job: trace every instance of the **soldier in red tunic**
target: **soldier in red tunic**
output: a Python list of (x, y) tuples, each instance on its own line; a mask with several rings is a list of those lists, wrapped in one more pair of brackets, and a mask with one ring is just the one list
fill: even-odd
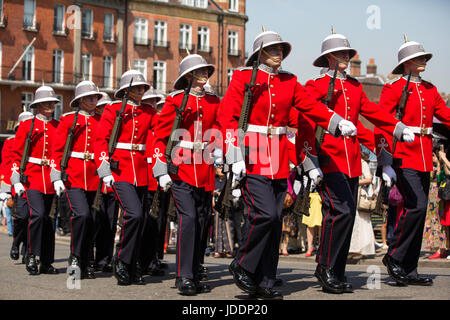
[[(432, 136), (432, 122), (434, 116), (450, 128), (450, 110), (446, 105), (434, 85), (420, 77), (420, 73), (425, 71), (426, 63), (432, 57), (431, 53), (425, 51), (421, 44), (410, 40), (405, 42), (398, 50), (398, 63), (392, 73), (403, 75), (385, 84), (382, 91), (379, 104), (384, 110), (392, 115), (396, 114), (402, 92), (406, 85), (408, 76), (411, 72), (410, 82), (407, 91), (407, 98), (405, 107), (402, 113), (402, 121), (414, 132), (416, 139), (410, 145), (398, 140), (393, 154), (393, 138), (377, 129), (375, 130), (378, 164), (383, 170), (383, 178), (390, 187), (396, 179), (398, 188), (404, 199), (404, 205), (392, 238), (389, 242), (389, 249), (383, 260), (391, 277), (399, 284), (406, 285), (432, 285), (432, 279), (427, 277), (420, 277), (417, 272), (418, 262), (427, 207), (430, 181), (430, 173), (433, 169), (432, 154), (433, 141)], [(395, 208), (390, 205), (389, 212)], [(401, 165), (397, 159), (401, 159)]]
[[(202, 241), (208, 220), (212, 212), (212, 193), (215, 181), (214, 160), (210, 157), (216, 142), (214, 132), (210, 130), (217, 126), (218, 111), (220, 100), (216, 95), (204, 89), (205, 84), (216, 68), (208, 63), (200, 55), (192, 54), (182, 60), (179, 67), (179, 75), (174, 84), (174, 88), (178, 90), (172, 93), (166, 98), (164, 106), (159, 116), (158, 124), (155, 130), (155, 138), (153, 160), (157, 162), (153, 166), (153, 174), (159, 181), (160, 187), (166, 189), (170, 184), (175, 203), (178, 220), (178, 232), (176, 250), (176, 286), (182, 294), (189, 295), (210, 291), (209, 285), (201, 284), (199, 271), (202, 251)], [(172, 128), (177, 110), (181, 105), (184, 90), (192, 80), (192, 85), (179, 130), (175, 133), (176, 146), (172, 152), (172, 163), (178, 167), (178, 173), (168, 171), (167, 159), (165, 155), (166, 147)]]
[[(358, 180), (361, 173), (360, 136), (335, 137), (325, 131), (323, 140), (318, 158), (310, 155), (311, 160), (305, 170), (319, 167), (323, 175), (323, 181), (320, 188), (323, 218), (320, 247), (316, 257), (317, 267), (315, 273), (325, 292), (334, 293), (353, 292), (352, 285), (346, 281), (345, 269), (356, 210), (358, 184)], [(310, 96), (319, 101), (327, 98), (328, 88), (337, 66), (337, 72), (334, 89), (329, 107), (359, 128), (363, 129), (358, 120), (360, 114), (390, 135), (394, 134), (399, 139), (411, 142), (415, 137), (406, 126), (384, 111), (378, 106), (368, 100), (360, 83), (345, 73), (350, 59), (356, 54), (356, 50), (350, 47), (348, 40), (345, 36), (333, 33), (322, 41), (322, 48), (320, 56), (314, 61), (313, 66), (329, 68), (327, 72), (315, 79), (307, 82), (305, 87)], [(304, 141), (300, 142), (301, 146), (307, 149), (306, 153), (316, 154), (316, 145), (314, 141), (316, 127), (311, 125), (307, 133), (303, 135)]]
[[(225, 157), (227, 164), (231, 164), (236, 179), (241, 180), (241, 190), (245, 202), (246, 222), (240, 247), (235, 259), (230, 266), (236, 285), (241, 289), (260, 298), (275, 299), (282, 299), (282, 295), (279, 291), (273, 290), (278, 262), (278, 247), (281, 235), (281, 211), (287, 188), (287, 178), (289, 174), (288, 143), (286, 132), (291, 109), (295, 107), (335, 135), (347, 135), (356, 133), (355, 126), (322, 104), (309, 97), (295, 75), (280, 69), (281, 63), (290, 53), (291, 45), (274, 32), (266, 31), (257, 36), (253, 45), (254, 51), (245, 63), (247, 67), (236, 70), (221, 104), (219, 120), (225, 140), (226, 153)], [(249, 123), (244, 142), (249, 149), (249, 155), (244, 157), (236, 134), (246, 86), (250, 81), (252, 70), (251, 66), (258, 55), (262, 42), (262, 51), (259, 63), (248, 122)]]
[[(51, 144), (56, 140), (56, 129), (59, 123), (52, 118), (55, 107), (55, 103), (60, 101), (55, 97), (54, 90), (50, 87), (43, 85), (36, 90), (34, 101), (30, 104), (30, 108), (37, 109), (36, 115), (32, 119), (22, 122), (19, 126), (15, 139), (15, 144), (12, 150), (11, 159), (11, 182), (18, 197), (18, 207), (26, 207), (23, 202), (27, 202), (29, 211), (28, 236), (28, 254), (26, 258), (26, 268), (30, 275), (36, 275), (40, 273), (55, 274), (59, 272), (51, 265), (54, 261), (55, 237), (55, 222), (49, 216), (51, 206), (55, 192), (50, 179)], [(26, 179), (21, 178), (19, 170), (26, 140), (28, 133), (31, 133), (31, 143), (24, 175)], [(29, 132), (33, 123), (33, 131)]]
[[(16, 208), (13, 218), (13, 240), (10, 252), (11, 259), (15, 260), (19, 260), (19, 247), (22, 242), (22, 257), (23, 255), (22, 263), (24, 263), (24, 259), (27, 251), (27, 226), (29, 218), (29, 211), (26, 201), (21, 202), (26, 207), (20, 207), (15, 204)], [(1, 181), (0, 200), (4, 201), (14, 195), (14, 189), (11, 188), (10, 175), (10, 170), (11, 164), (10, 164), (12, 152), (15, 144), (14, 140), (15, 136), (13, 136), (6, 139), (3, 145), (0, 169)], [(14, 132), (17, 132), (20, 123), (32, 118), (34, 115), (26, 110), (19, 115), (17, 123), (14, 128)]]
[[(81, 278), (95, 279), (94, 269), (89, 264), (94, 238), (94, 214), (92, 206), (99, 181), (94, 160), (94, 142), (100, 117), (95, 111), (97, 102), (102, 96), (95, 84), (90, 81), (82, 81), (75, 87), (75, 97), (70, 103), (70, 107), (77, 110), (64, 114), (61, 118), (56, 134), (60, 138), (54, 141), (52, 148), (51, 173), (51, 179), (58, 196), (66, 196), (72, 213), (70, 218), (71, 234), (70, 253), (68, 265), (81, 271)], [(62, 170), (61, 163), (66, 143), (71, 129), (73, 136), (67, 167)]]
[[(102, 115), (99, 125), (102, 129), (96, 136), (95, 143), (95, 158), (98, 174), (107, 187), (112, 187), (123, 212), (124, 219), (120, 239), (117, 245), (113, 268), (114, 273), (119, 285), (144, 284), (143, 278), (136, 266), (138, 252), (137, 250), (144, 219), (144, 203), (148, 187), (148, 166), (146, 154), (146, 143), (152, 120), (153, 113), (150, 108), (141, 104), (141, 99), (145, 91), (151, 88), (142, 73), (136, 70), (129, 70), (122, 75), (119, 88), (114, 96), (120, 100), (129, 89), (129, 97), (124, 111), (121, 115), (122, 122), (114, 152), (110, 160), (108, 145), (116, 118), (120, 111), (122, 102), (113, 103), (106, 106)], [(133, 78), (132, 86), (128, 89), (130, 82)]]

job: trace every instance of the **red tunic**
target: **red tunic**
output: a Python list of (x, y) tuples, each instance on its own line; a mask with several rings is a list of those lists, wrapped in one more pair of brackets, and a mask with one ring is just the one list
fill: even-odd
[[(181, 140), (189, 142), (203, 142), (206, 147), (203, 150), (195, 151), (191, 148), (179, 147), (174, 148), (172, 162), (179, 166), (178, 174), (170, 174), (172, 180), (180, 180), (199, 188), (204, 187), (206, 191), (210, 191), (214, 190), (215, 184), (215, 178), (214, 161), (211, 155), (214, 148), (219, 131), (217, 122), (220, 99), (215, 95), (208, 92), (204, 92), (197, 94), (191, 90), (180, 127), (180, 133), (176, 135)], [(171, 133), (174, 120), (176, 115), (175, 110), (180, 107), (184, 91), (176, 91), (166, 98), (165, 103), (161, 111), (155, 133), (155, 141), (153, 151), (153, 161), (160, 161), (165, 164), (166, 162), (165, 152), (168, 138)], [(157, 168), (154, 168), (154, 175), (159, 176)]]
[[(331, 131), (335, 131), (337, 124), (342, 118), (338, 117), (324, 105), (312, 99), (306, 92), (304, 88), (297, 80), (297, 76), (281, 70), (276, 74), (265, 65), (261, 65), (256, 78), (256, 83), (253, 93), (253, 103), (250, 109), (248, 125), (268, 127), (286, 127), (289, 123), (289, 116), (291, 109), (296, 108), (324, 127)], [(269, 135), (265, 133), (247, 131), (244, 145), (249, 146), (249, 156), (246, 160), (246, 173), (266, 176), (272, 179), (286, 179), (289, 173), (288, 141), (285, 134), (277, 135)], [(226, 139), (225, 143), (227, 150), (227, 162), (232, 163), (238, 161), (229, 159), (228, 152), (238, 145), (237, 131), (240, 114), (245, 93), (245, 85), (250, 82), (252, 68), (242, 68), (235, 71), (226, 93), (221, 103), (219, 120), (223, 135)], [(232, 135), (227, 137), (227, 132)]]
[[(65, 171), (68, 175), (68, 179), (65, 183), (66, 187), (76, 188), (80, 188), (86, 191), (96, 191), (99, 184), (99, 178), (96, 172), (96, 166), (93, 156), (91, 160), (88, 155), (94, 155), (94, 140), (100, 119), (100, 115), (96, 114), (92, 115), (84, 111), (79, 111), (77, 121), (75, 128), (72, 147), (72, 152), (86, 155), (88, 159), (83, 159), (75, 157), (70, 157)], [(51, 173), (52, 181), (59, 180), (52, 177), (60, 176), (61, 170), (60, 165), (62, 158), (66, 141), (75, 116), (75, 111), (62, 116), (56, 134), (59, 138), (53, 143), (52, 150), (52, 159), (54, 166)]]
[(123, 119), (117, 142), (123, 144), (127, 144), (134, 150), (116, 148), (111, 159), (119, 161), (117, 169), (110, 169), (110, 163), (108, 145), (110, 137), (116, 117), (116, 112), (120, 111), (121, 106), (121, 102), (113, 103), (106, 106), (99, 122), (99, 129), (96, 135), (94, 144), (95, 156), (95, 160), (100, 178), (112, 174), (116, 182), (122, 181), (127, 182), (136, 186), (147, 186), (148, 182), (148, 166), (145, 148), (147, 137), (155, 111), (151, 107), (140, 105), (136, 105), (129, 101), (123, 114)]
[[(30, 149), (29, 157), (42, 162), (39, 164), (28, 162), (26, 166), (25, 175), (28, 176), (28, 183), (24, 184), (25, 189), (30, 189), (39, 191), (45, 194), (54, 194), (55, 192), (52, 184), (50, 180), (50, 174), (51, 146), (57, 140), (56, 129), (58, 125), (58, 121), (54, 120), (45, 120), (39, 113), (35, 120)], [(19, 177), (19, 168), (27, 134), (29, 133), (32, 119), (30, 119), (20, 123), (14, 142), (14, 146), (12, 150), (11, 161), (11, 183), (14, 184), (20, 182)]]
[[(450, 110), (442, 99), (435, 86), (428, 82), (418, 78), (416, 80), (411, 79), (408, 90), (409, 94), (404, 111), (402, 122), (409, 127), (424, 128), (432, 128), (433, 115), (448, 127), (450, 127)], [(394, 157), (402, 159), (402, 168), (409, 168), (424, 172), (428, 172), (433, 170), (432, 154), (433, 142), (431, 132), (427, 132), (424, 134), (416, 133), (414, 142), (410, 143), (406, 143), (397, 141)], [(386, 84), (383, 88), (380, 99), (379, 105), (385, 110), (392, 115), (396, 114), (396, 107), (399, 103), (403, 89), (406, 84), (406, 77), (401, 77)], [(392, 164), (392, 137), (375, 128), (375, 134), (378, 162), (379, 165)]]
[(10, 137), (5, 139), (1, 153), (0, 175), (1, 187), (1, 192), (5, 192), (10, 193), (11, 191), (11, 186), (10, 177), (11, 173), (10, 168), (11, 168), (10, 161), (11, 161), (12, 149), (14, 145), (14, 137)]

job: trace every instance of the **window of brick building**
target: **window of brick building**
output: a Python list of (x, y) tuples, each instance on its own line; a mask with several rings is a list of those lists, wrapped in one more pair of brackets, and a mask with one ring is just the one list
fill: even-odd
[[(22, 60), (22, 80), (33, 81), (34, 79), (34, 47), (30, 47), (26, 54), (24, 56)], [(25, 50), (26, 46), (23, 46), (23, 50)]]
[(103, 87), (108, 88), (112, 88), (113, 84), (113, 76), (112, 78), (113, 72), (113, 68), (112, 70), (113, 64), (113, 57), (111, 56), (104, 56), (103, 59)]
[(165, 21), (157, 20), (155, 21), (154, 30), (154, 36), (155, 46), (166, 46), (167, 38), (167, 22)]
[(91, 54), (83, 53), (81, 57), (82, 63), (81, 62), (82, 80), (84, 75), (84, 79), (92, 81), (92, 56)]
[(209, 42), (209, 29), (208, 27), (200, 26), (198, 29), (198, 50), (204, 52), (208, 52), (210, 51)]
[(190, 6), (194, 6), (194, 0), (180, 0), (180, 3), (184, 5)]
[(53, 50), (53, 79), (52, 79), (54, 83), (62, 83), (63, 81), (63, 70), (64, 52), (61, 50), (57, 49)]
[(143, 18), (135, 18), (134, 33), (134, 42), (135, 44), (146, 45), (148, 44), (148, 37), (147, 35), (148, 23), (147, 19)]
[(113, 41), (114, 39), (114, 17), (113, 13), (105, 13), (104, 16), (104, 32), (103, 36), (104, 40), (109, 41)]
[(229, 68), (228, 71), (227, 75), (228, 83), (228, 85), (231, 81), (233, 74), (236, 69), (234, 68)]
[(231, 11), (238, 12), (239, 10), (239, 0), (229, 0), (229, 11)]
[(30, 107), (29, 106), (32, 102), (34, 98), (34, 97), (33, 93), (27, 92), (22, 92), (21, 97), (21, 105), (24, 106), (26, 111), (30, 111)]
[(191, 40), (192, 32), (192, 26), (187, 24), (180, 24), (180, 35), (179, 48), (182, 49), (186, 49), (186, 48), (190, 50), (192, 49), (192, 44)]
[(82, 10), (82, 36), (84, 37), (91, 38), (93, 35), (93, 10), (91, 9), (86, 9), (86, 8)]
[(23, 27), (26, 28), (31, 28), (35, 26), (35, 7), (36, 5), (35, 0), (24, 0), (24, 14)]
[(64, 33), (64, 22), (65, 10), (65, 6), (61, 4), (55, 4), (54, 9), (54, 20), (53, 31), (57, 33)]
[(166, 62), (160, 61), (154, 61), (153, 81), (153, 85), (155, 89), (164, 92), (166, 91)]
[(236, 31), (229, 31), (228, 34), (228, 54), (233, 56), (237, 56), (239, 55), (238, 44), (238, 32)]
[(146, 59), (134, 59), (134, 69), (141, 72), (144, 76), (146, 79), (147, 77), (147, 66)]
[(63, 110), (63, 96), (61, 95), (56, 95), (56, 98), (61, 102), (57, 102), (55, 105), (55, 110), (53, 114), (54, 119), (59, 120), (62, 114)]

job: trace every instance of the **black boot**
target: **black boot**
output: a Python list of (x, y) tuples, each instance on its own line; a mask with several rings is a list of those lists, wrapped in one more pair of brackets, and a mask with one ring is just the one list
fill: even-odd
[(252, 294), (256, 292), (257, 288), (257, 286), (254, 281), (251, 277), (249, 273), (238, 264), (236, 260), (233, 260), (231, 264), (229, 266), (229, 270), (230, 272), (233, 276), (235, 284), (242, 290), (248, 293)]
[(394, 259), (388, 254), (386, 254), (382, 260), (383, 264), (387, 267), (387, 270), (390, 276), (400, 285), (407, 285), (408, 283), (408, 279), (406, 274), (399, 262)]
[(12, 260), (18, 260), (19, 258), (19, 248), (13, 244), (10, 251), (10, 256)]
[(26, 259), (26, 269), (29, 273), (31, 275), (38, 275), (39, 273), (38, 267), (38, 263), (36, 258), (35, 255), (28, 255)]
[(188, 278), (185, 278), (177, 277), (175, 282), (175, 286), (178, 288), (179, 292), (183, 295), (191, 296), (196, 294), (197, 290), (197, 289), (193, 280)]
[(141, 285), (145, 285), (145, 282), (142, 273), (141, 267), (139, 263), (136, 263), (135, 269), (133, 273), (134, 273), (133, 278), (133, 284)]
[(322, 286), (324, 292), (331, 293), (340, 294), (344, 292), (344, 288), (343, 283), (339, 281), (335, 275), (333, 270), (329, 267), (318, 264), (317, 266), (314, 274), (318, 279), (321, 282)]
[(129, 266), (120, 260), (116, 258), (114, 260), (114, 264), (113, 273), (118, 282), (118, 285), (131, 285), (131, 279), (129, 270)]
[(59, 271), (51, 265), (52, 264), (46, 265), (41, 263), (40, 265), (39, 272), (42, 274), (59, 274)]

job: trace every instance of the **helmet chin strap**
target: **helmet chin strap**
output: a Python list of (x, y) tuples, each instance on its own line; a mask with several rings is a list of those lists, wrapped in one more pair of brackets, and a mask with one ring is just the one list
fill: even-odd
[(193, 76), (195, 79), (201, 82), (207, 82), (208, 78), (204, 77), (201, 77), (197, 76), (194, 72)]
[(269, 54), (266, 50), (262, 49), (262, 52), (271, 60), (276, 63), (281, 63), (282, 61), (282, 59), (280, 59)]
[(344, 60), (346, 59), (339, 58), (333, 54), (331, 53), (329, 53), (329, 55), (340, 63), (344, 63), (348, 64), (349, 62), (349, 60)]
[(137, 94), (131, 91), (128, 93), (128, 97), (137, 102), (138, 102), (142, 99), (142, 95), (141, 94)]
[(425, 64), (419, 63), (415, 61), (413, 60), (415, 59), (408, 60), (411, 62), (411, 63), (419, 67), (424, 67), (426, 66), (426, 62)]

